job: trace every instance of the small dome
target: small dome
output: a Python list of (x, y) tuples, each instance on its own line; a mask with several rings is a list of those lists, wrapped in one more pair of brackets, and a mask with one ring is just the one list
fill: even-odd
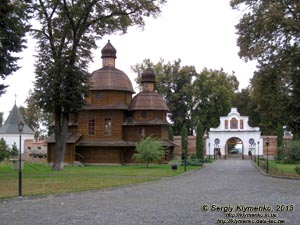
[(117, 52), (113, 45), (111, 44), (109, 40), (108, 39), (108, 43), (104, 46), (102, 50), (101, 49), (102, 57), (100, 58), (105, 58), (107, 57), (112, 58), (116, 58), (116, 52)]
[(141, 92), (135, 96), (132, 100), (130, 104), (129, 109), (130, 111), (137, 110), (156, 110), (169, 111), (169, 109), (165, 101), (162, 96), (161, 96), (155, 92)]
[(141, 76), (142, 80), (141, 81), (142, 83), (146, 82), (150, 82), (155, 83), (155, 74), (150, 68), (146, 68), (148, 69), (144, 70)]
[(100, 69), (95, 71), (91, 74), (91, 76), (90, 80), (92, 84), (91, 86), (91, 90), (110, 90), (127, 91), (133, 93), (134, 93), (133, 87), (131, 82), (127, 75), (122, 71), (112, 67), (104, 67)]

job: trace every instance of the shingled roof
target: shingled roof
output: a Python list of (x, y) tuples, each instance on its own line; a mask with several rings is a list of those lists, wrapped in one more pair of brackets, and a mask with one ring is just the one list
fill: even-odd
[(23, 117), (15, 103), (7, 119), (2, 127), (0, 127), (0, 134), (18, 134), (19, 132), (19, 128), (18, 124), (20, 120), (21, 121), (24, 123), (22, 134), (34, 134), (34, 133), (30, 127), (26, 124)]

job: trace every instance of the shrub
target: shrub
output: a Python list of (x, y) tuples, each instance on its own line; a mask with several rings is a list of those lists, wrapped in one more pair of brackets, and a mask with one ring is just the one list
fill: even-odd
[(296, 165), (295, 170), (297, 174), (300, 174), (300, 167), (298, 165), (297, 167)]
[(165, 150), (158, 139), (150, 137), (145, 137), (140, 140), (140, 141), (136, 146), (136, 152), (133, 157), (134, 157), (134, 159), (141, 162), (145, 162), (147, 167), (148, 167), (149, 163), (152, 162), (161, 160), (165, 153)]
[(299, 165), (300, 159), (300, 141), (296, 140), (293, 140), (286, 144), (284, 152), (285, 156), (285, 159), (287, 159), (291, 161), (297, 162)]

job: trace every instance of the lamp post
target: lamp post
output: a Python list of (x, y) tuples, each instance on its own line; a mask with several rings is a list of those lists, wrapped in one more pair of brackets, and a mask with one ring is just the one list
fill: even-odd
[(257, 163), (259, 167), (259, 146), (260, 142), (258, 140), (257, 145), (258, 143), (258, 148), (257, 159)]
[(19, 138), (19, 197), (22, 197), (22, 166), (21, 168), (22, 158), (21, 148), (22, 146), (21, 141), (21, 137), (24, 125), (25, 124), (21, 121), (18, 122)]
[(268, 154), (268, 148), (270, 143), (269, 138), (268, 136), (266, 139), (267, 153), (267, 164), (266, 171), (267, 175), (269, 171), (269, 167)]

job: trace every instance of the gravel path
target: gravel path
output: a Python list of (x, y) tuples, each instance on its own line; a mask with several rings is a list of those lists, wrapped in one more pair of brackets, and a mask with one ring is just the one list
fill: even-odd
[(226, 222), (241, 224), (247, 220), (253, 224), (259, 224), (264, 219), (270, 222), (285, 222), (285, 224), (299, 224), (300, 212), (300, 180), (293, 180), (273, 178), (264, 176), (254, 167), (249, 160), (219, 160), (199, 170), (180, 176), (140, 185), (130, 186), (100, 191), (92, 191), (39, 198), (17, 199), (0, 202), (0, 225), (96, 225), (100, 224), (107, 225), (173, 225), (226, 224)]

